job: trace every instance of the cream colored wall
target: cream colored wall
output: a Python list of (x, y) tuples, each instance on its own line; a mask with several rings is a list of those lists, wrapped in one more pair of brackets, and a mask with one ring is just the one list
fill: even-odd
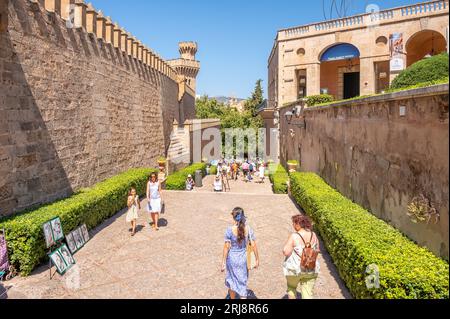
[[(310, 36), (306, 36), (290, 39), (280, 40), (278, 44), (279, 50), (279, 84), (278, 101), (280, 106), (297, 100), (297, 85), (294, 72), (299, 69), (306, 69), (308, 78), (307, 90), (309, 95), (320, 94), (320, 56), (328, 48), (339, 43), (350, 43), (356, 46), (360, 51), (361, 59), (360, 63), (361, 81), (361, 95), (365, 95), (375, 93), (375, 76), (374, 63), (378, 61), (385, 61), (390, 59), (389, 43), (385, 45), (376, 45), (377, 37), (383, 36), (387, 38), (393, 33), (403, 33), (406, 48), (406, 44), (411, 37), (422, 30), (434, 30), (445, 36), (445, 30), (448, 25), (448, 7), (446, 13), (433, 16), (412, 18), (391, 23), (387, 22), (373, 27), (363, 25), (359, 28), (319, 34)], [(301, 56), (296, 53), (302, 47), (305, 51), (305, 55)], [(278, 39), (282, 39), (284, 31), (279, 31)], [(274, 76), (269, 73), (269, 84)], [(393, 74), (391, 80), (397, 75)]]

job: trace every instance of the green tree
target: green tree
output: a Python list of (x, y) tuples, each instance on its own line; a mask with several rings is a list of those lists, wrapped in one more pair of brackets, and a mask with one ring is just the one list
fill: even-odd
[(250, 98), (245, 102), (244, 109), (249, 112), (254, 117), (258, 116), (257, 115), (257, 110), (258, 106), (262, 104), (264, 100), (263, 93), (264, 93), (262, 87), (262, 81), (260, 78), (256, 83), (255, 88), (252, 94), (252, 97)]
[[(237, 128), (245, 130), (249, 128), (254, 128), (258, 134), (258, 129), (264, 127), (263, 119), (257, 114), (257, 107), (264, 101), (262, 85), (262, 80), (258, 80), (256, 83), (255, 89), (250, 98), (245, 101), (243, 113), (239, 111), (205, 95), (196, 100), (196, 113), (198, 118), (205, 119), (215, 118), (221, 120), (222, 135), (224, 150), (225, 152), (225, 129), (237, 129)], [(244, 143), (246, 150), (248, 145), (248, 139), (245, 138)], [(236, 142), (234, 142), (233, 149), (235, 154), (236, 146)]]

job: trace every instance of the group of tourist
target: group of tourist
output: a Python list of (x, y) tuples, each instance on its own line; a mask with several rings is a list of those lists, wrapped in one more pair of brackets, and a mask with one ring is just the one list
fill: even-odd
[[(292, 218), (293, 233), (289, 237), (283, 249), (283, 253), (286, 258), (282, 268), (286, 278), (288, 299), (297, 299), (297, 289), (300, 287), (303, 300), (313, 298), (313, 289), (320, 270), (320, 266), (317, 257), (320, 251), (318, 236), (313, 232), (311, 220), (307, 216), (297, 215)], [(231, 212), (233, 223), (226, 230), (221, 271), (226, 273), (225, 284), (228, 290), (228, 297), (234, 300), (238, 296), (242, 299), (246, 299), (248, 295), (248, 282), (250, 271), (259, 267), (260, 263), (260, 257), (257, 246), (255, 232), (247, 223), (247, 218), (243, 209), (238, 207)], [(153, 230), (159, 231), (158, 222), (162, 209), (163, 201), (161, 184), (156, 173), (152, 173), (147, 184), (146, 196), (148, 201), (147, 210), (151, 216)], [(138, 218), (138, 213), (141, 207), (139, 197), (134, 187), (129, 191), (128, 202), (128, 212), (126, 216), (126, 221), (131, 224), (131, 236), (136, 235), (136, 226)], [(195, 183), (193, 180), (188, 182), (194, 187)], [(188, 180), (192, 179), (191, 175)]]

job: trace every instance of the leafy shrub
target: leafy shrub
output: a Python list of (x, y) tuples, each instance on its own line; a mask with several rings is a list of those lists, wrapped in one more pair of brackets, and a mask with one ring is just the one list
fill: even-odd
[(206, 170), (207, 164), (205, 163), (197, 163), (178, 171), (171, 175), (169, 175), (166, 181), (166, 189), (169, 190), (185, 190), (186, 186), (185, 182), (188, 176), (188, 175), (192, 175), (194, 178), (196, 170), (201, 170), (203, 176), (206, 176)]
[(82, 224), (86, 224), (88, 228), (92, 229), (127, 206), (127, 195), (130, 188), (135, 187), (139, 195), (144, 195), (149, 174), (157, 170), (145, 169), (133, 169), (97, 184), (90, 188), (81, 190), (70, 197), (20, 214), (0, 221), (0, 228), (5, 228), (6, 232), (11, 262), (25, 276), (30, 274), (35, 267), (45, 260), (47, 251), (42, 226), (47, 221), (56, 217), (60, 217), (65, 235), (69, 233)]
[(396, 92), (409, 90), (422, 88), (427, 87), (444, 84), (448, 84), (449, 82), (449, 76), (447, 75), (446, 77), (440, 78), (441, 79), (431, 81), (423, 82), (410, 86), (393, 89), (395, 88), (391, 88), (387, 90), (386, 89), (386, 93), (394, 93)]
[(397, 89), (404, 88), (416, 85), (424, 82), (428, 82), (437, 81), (444, 78), (448, 78), (449, 68), (449, 57), (447, 53), (443, 53), (438, 55), (425, 59), (419, 61), (409, 67), (400, 73), (394, 80), (391, 85), (391, 89)]
[(218, 171), (218, 170), (217, 166), (211, 165), (210, 170), (210, 175), (217, 175)]
[(320, 94), (322, 95), (318, 95), (308, 96), (306, 102), (309, 107), (317, 105), (326, 103), (330, 103), (334, 101), (334, 97), (332, 95), (326, 94)]
[[(356, 298), (397, 299), (440, 299), (449, 298), (449, 267), (447, 262), (437, 257), (424, 248), (418, 246), (390, 225), (378, 218), (343, 196), (324, 182), (318, 175), (310, 173), (293, 173), (291, 177), (291, 191), (295, 199), (313, 219), (325, 242), (326, 246), (347, 286)], [(375, 265), (379, 268), (380, 282), (380, 288), (367, 289), (366, 280), (368, 275), (366, 271), (369, 265)]]
[(274, 193), (279, 194), (287, 194), (288, 192), (288, 185), (289, 175), (285, 168), (281, 165), (274, 164), (270, 164), (269, 167), (269, 178), (271, 182), (273, 185), (273, 189)]

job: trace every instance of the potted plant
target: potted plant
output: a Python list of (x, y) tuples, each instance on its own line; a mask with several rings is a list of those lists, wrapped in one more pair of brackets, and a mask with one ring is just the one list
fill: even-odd
[(289, 173), (296, 172), (296, 171), (298, 167), (299, 163), (297, 160), (290, 160), (287, 162), (288, 168)]
[(157, 163), (158, 161), (159, 168), (165, 169), (166, 163), (166, 158), (164, 157), (159, 157)]

